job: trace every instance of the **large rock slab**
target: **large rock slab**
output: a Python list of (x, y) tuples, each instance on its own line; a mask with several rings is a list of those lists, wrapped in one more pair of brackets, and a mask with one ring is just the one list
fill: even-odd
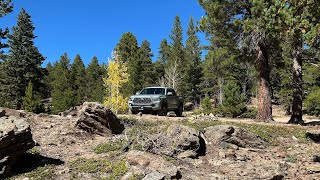
[(34, 147), (35, 143), (32, 138), (31, 130), (29, 124), (22, 118), (18, 118), (10, 116), (11, 117), (1, 117), (0, 120), (0, 179), (7, 176), (11, 173), (11, 169), (23, 154), (28, 150)]
[(156, 154), (162, 155), (166, 155), (172, 157), (184, 157), (182, 158), (190, 157), (192, 158), (197, 156), (200, 148), (201, 148), (200, 135), (198, 131), (192, 128), (185, 126), (177, 124), (171, 124), (165, 132), (155, 135), (151, 136), (146, 142), (144, 148), (147, 151)]
[[(156, 177), (154, 176), (156, 173), (158, 178), (159, 173), (160, 174), (166, 176), (168, 180), (174, 178), (179, 175), (179, 169), (174, 165), (160, 156), (146, 152), (139, 151), (135, 150), (131, 150), (133, 151), (129, 151), (126, 155), (126, 158), (129, 164), (138, 168), (144, 170), (144, 174), (149, 174), (149, 176)], [(150, 176), (150, 173), (154, 173), (152, 174)]]
[(23, 118), (27, 116), (27, 113), (26, 112), (22, 110), (18, 110), (6, 108), (0, 107), (0, 117), (7, 116), (13, 116), (17, 118)]
[(88, 132), (104, 136), (108, 136), (114, 134), (120, 134), (124, 130), (124, 126), (112, 111), (108, 108), (98, 103), (92, 102), (85, 102), (80, 108), (78, 114), (78, 119), (76, 125), (78, 127)]
[(229, 147), (235, 148), (239, 147), (246, 148), (257, 148), (261, 149), (266, 147), (267, 143), (258, 136), (251, 133), (242, 128), (237, 127), (228, 125), (216, 125), (218, 126), (213, 126), (206, 128), (206, 130), (204, 134), (204, 136), (207, 142), (207, 145), (219, 146), (224, 148)]

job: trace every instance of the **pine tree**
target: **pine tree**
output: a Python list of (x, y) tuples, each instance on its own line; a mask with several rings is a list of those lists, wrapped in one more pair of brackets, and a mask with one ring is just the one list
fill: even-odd
[(180, 19), (180, 17), (176, 15), (173, 27), (169, 36), (172, 42), (171, 43), (171, 48), (169, 56), (169, 66), (174, 66), (175, 63), (177, 63), (178, 67), (177, 69), (181, 72), (182, 80), (179, 84), (176, 85), (177, 89), (176, 89), (179, 94), (186, 94), (185, 83), (188, 81), (184, 78), (188, 75), (186, 75), (186, 70), (187, 66), (185, 60), (185, 55), (183, 41), (183, 31)]
[(153, 71), (153, 67), (152, 60), (153, 54), (151, 51), (150, 43), (146, 40), (142, 42), (142, 43), (138, 53), (140, 57), (139, 59), (141, 68), (140, 89), (144, 88), (143, 87), (155, 85), (153, 77), (154, 77)]
[[(284, 36), (290, 40), (287, 43), (291, 45), (290, 52), (291, 52), (293, 73), (292, 78), (293, 93), (292, 104), (292, 114), (290, 119), (288, 123), (297, 124), (303, 124), (304, 122), (302, 118), (303, 84), (302, 78), (303, 50), (306, 46), (310, 48), (314, 47), (319, 48), (320, 46), (320, 35), (319, 33), (320, 29), (320, 25), (319, 21), (320, 15), (319, 13), (320, 9), (320, 1), (298, 0), (291, 0), (284, 2), (280, 1), (275, 4), (274, 8), (276, 12), (280, 12), (282, 16), (274, 25), (285, 32)], [(278, 22), (282, 22), (279, 25)]]
[(53, 78), (52, 85), (52, 94), (53, 112), (56, 113), (63, 111), (70, 108), (71, 107), (75, 104), (74, 95), (74, 94), (71, 87), (70, 68), (70, 60), (68, 57), (67, 53), (64, 53), (60, 58), (60, 60), (57, 64), (56, 62), (54, 70), (52, 73)]
[(186, 92), (185, 96), (187, 100), (191, 100), (196, 103), (198, 102), (197, 97), (195, 96), (199, 95), (199, 86), (201, 82), (202, 75), (201, 58), (200, 40), (196, 34), (196, 29), (194, 24), (194, 20), (191, 16), (189, 23), (189, 26), (187, 32), (188, 37), (186, 41), (186, 45), (185, 54), (186, 55), (185, 60), (187, 68), (186, 73), (186, 78), (184, 78), (188, 81), (184, 84), (188, 85), (186, 87)]
[(205, 97), (201, 103), (201, 106), (204, 112), (207, 114), (211, 113), (213, 109), (212, 106), (212, 104), (210, 100), (210, 96), (207, 94), (206, 93)]
[(115, 52), (112, 59), (109, 59), (108, 68), (107, 73), (108, 71), (108, 77), (103, 79), (106, 87), (107, 87), (107, 93), (108, 93), (105, 98), (104, 105), (105, 105), (111, 109), (115, 114), (122, 113), (126, 112), (127, 108), (127, 102), (128, 98), (125, 96), (121, 90), (123, 85), (124, 85), (128, 82), (128, 78), (127, 65), (120, 58)]
[(55, 64), (54, 67), (50, 62), (46, 65), (46, 69), (45, 67), (46, 71), (45, 80), (45, 96), (46, 94), (45, 98), (50, 98), (52, 93), (52, 86), (51, 84), (54, 79), (53, 78), (53, 73), (55, 68)]
[(244, 112), (246, 108), (245, 103), (245, 98), (241, 92), (240, 86), (233, 82), (230, 82), (225, 86), (224, 91), (224, 99), (221, 109), (222, 107), (222, 111), (225, 115), (230, 116), (234, 118), (238, 116)]
[(98, 102), (102, 103), (104, 101), (103, 100), (105, 89), (103, 85), (103, 76), (107, 73), (103, 70), (104, 68), (99, 65), (98, 60), (96, 56), (94, 56), (91, 61), (86, 70), (87, 80), (87, 91), (86, 93), (87, 101), (94, 102)]
[(71, 66), (70, 79), (71, 77), (70, 81), (73, 93), (74, 93), (74, 102), (73, 106), (76, 106), (81, 104), (85, 101), (86, 97), (85, 98), (86, 92), (86, 88), (87, 84), (85, 67), (80, 55), (78, 54), (77, 54)]
[[(270, 50), (272, 46), (271, 39), (279, 36), (279, 31), (272, 24), (276, 17), (269, 16), (270, 10), (273, 10), (273, 1), (248, 1), (244, 0), (236, 1), (223, 1), (213, 0), (215, 1), (198, 0), (200, 4), (206, 12), (207, 16), (202, 18), (200, 24), (200, 28), (207, 33), (207, 35), (210, 39), (212, 44), (211, 48), (220, 47), (229, 48), (230, 53), (239, 49), (251, 54), (255, 59), (251, 61), (255, 66), (257, 71), (258, 81), (258, 109), (257, 120), (266, 122), (273, 121), (272, 116), (271, 96), (270, 87), (270, 76), (269, 78), (270, 70), (269, 66), (270, 56)], [(281, 18), (280, 16), (276, 18)]]
[(137, 40), (135, 36), (130, 32), (128, 32), (123, 34), (120, 40), (115, 49), (115, 50), (120, 58), (124, 63), (127, 63), (129, 76), (129, 80), (127, 84), (126, 84), (124, 88), (126, 92), (124, 94), (129, 95), (141, 90), (140, 83), (140, 75), (141, 69), (140, 71), (141, 65), (140, 67), (139, 62), (138, 49), (139, 49)]
[(30, 81), (26, 89), (25, 93), (25, 97), (23, 99), (23, 106), (24, 110), (29, 111), (27, 112), (32, 112), (37, 113), (41, 112), (40, 100), (34, 95), (33, 90), (33, 86), (31, 82)]
[(8, 36), (10, 38), (8, 42), (10, 48), (8, 58), (4, 63), (4, 78), (1, 85), (0, 95), (3, 101), (4, 105), (10, 107), (20, 109), (22, 105), (22, 97), (24, 96), (26, 88), (30, 81), (33, 85), (33, 89), (34, 93), (39, 94), (44, 83), (44, 77), (43, 70), (41, 65), (44, 60), (45, 59), (34, 45), (34, 40), (36, 37), (33, 33), (35, 28), (31, 20), (31, 16), (23, 9), (22, 9), (18, 16), (17, 26), (12, 28), (12, 35)]
[[(1, 18), (5, 16), (9, 13), (12, 12), (13, 8), (13, 3), (12, 5), (11, 0), (0, 0), (0, 18)], [(5, 40), (7, 37), (9, 32), (9, 28), (5, 28), (4, 31), (1, 27), (0, 30), (0, 64), (2, 59), (3, 60), (5, 58), (5, 54), (4, 56), (2, 48), (6, 48), (9, 46), (5, 43), (1, 42), (1, 40)], [(0, 65), (1, 67), (1, 63)]]
[(165, 70), (166, 67), (168, 63), (170, 50), (171, 48), (167, 41), (167, 39), (163, 39), (161, 42), (159, 49), (158, 54), (157, 60), (153, 63), (154, 73), (153, 81), (157, 83), (160, 87), (166, 83), (161, 80), (164, 80)]

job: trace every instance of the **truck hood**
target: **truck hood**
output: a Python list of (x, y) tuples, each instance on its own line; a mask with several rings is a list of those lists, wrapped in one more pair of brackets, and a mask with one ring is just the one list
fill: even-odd
[(163, 96), (164, 96), (166, 95), (156, 94), (140, 94), (138, 95), (134, 95), (129, 98), (155, 98)]

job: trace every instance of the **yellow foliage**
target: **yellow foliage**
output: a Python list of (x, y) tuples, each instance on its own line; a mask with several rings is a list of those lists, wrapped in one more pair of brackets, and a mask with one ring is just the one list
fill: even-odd
[(128, 98), (123, 96), (123, 95), (120, 91), (121, 87), (126, 83), (128, 82), (128, 77), (129, 77), (127, 69), (127, 65), (121, 61), (118, 55), (114, 52), (113, 54), (113, 58), (109, 60), (107, 71), (108, 73), (108, 78), (103, 79), (105, 84), (107, 88), (106, 90), (108, 94), (105, 98), (104, 105), (108, 107), (114, 112), (117, 114), (126, 112), (128, 107), (127, 104)]

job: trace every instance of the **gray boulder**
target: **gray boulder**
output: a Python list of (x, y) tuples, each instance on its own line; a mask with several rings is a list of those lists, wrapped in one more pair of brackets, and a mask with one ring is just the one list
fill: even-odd
[(120, 121), (110, 109), (98, 103), (92, 102), (85, 102), (80, 108), (79, 112), (78, 113), (78, 119), (76, 125), (76, 126), (85, 131), (103, 136), (108, 136), (114, 134), (120, 134), (124, 130), (124, 126)]
[(31, 132), (29, 124), (24, 119), (11, 116), (9, 117), (0, 117), (0, 179), (6, 177), (11, 173), (11, 169), (23, 154), (28, 150), (35, 146), (35, 142), (33, 141)]
[(184, 110), (187, 111), (191, 111), (195, 109), (195, 107), (194, 103), (190, 102), (186, 102), (184, 106)]
[(162, 157), (158, 155), (152, 154), (151, 153), (134, 150), (130, 151), (126, 154), (126, 156), (127, 162), (132, 166), (134, 166), (139, 169), (143, 169), (144, 173), (142, 174), (148, 174), (150, 175), (144, 178), (144, 179), (148, 179), (148, 177), (151, 179), (155, 179), (160, 177), (164, 175), (167, 179), (171, 179), (177, 177), (179, 174), (179, 169), (174, 165)]
[(172, 157), (180, 157), (185, 158), (190, 157), (192, 158), (198, 156), (198, 150), (201, 148), (199, 132), (192, 128), (185, 126), (177, 124), (171, 124), (166, 131), (156, 135), (151, 136), (146, 142), (144, 148), (147, 151), (156, 154), (162, 155), (166, 155)]
[(207, 141), (207, 145), (212, 145), (217, 146), (215, 145), (225, 148), (230, 148), (228, 147), (235, 148), (239, 147), (246, 148), (257, 148), (261, 149), (266, 147), (267, 146), (267, 142), (266, 142), (258, 136), (251, 133), (242, 128), (237, 127), (228, 125), (216, 125), (218, 126), (213, 126), (206, 128), (206, 130), (204, 134), (205, 140)]

